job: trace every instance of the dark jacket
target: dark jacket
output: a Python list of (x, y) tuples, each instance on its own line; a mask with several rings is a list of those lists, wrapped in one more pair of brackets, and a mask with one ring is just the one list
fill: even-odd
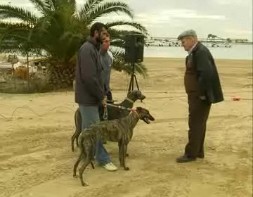
[(187, 55), (186, 61), (185, 84), (186, 92), (188, 93), (195, 92), (193, 91), (198, 92), (199, 96), (206, 96), (208, 102), (211, 103), (215, 103), (220, 102), (224, 100), (221, 86), (217, 69), (213, 58), (208, 48), (199, 42), (188, 56)]
[(102, 66), (100, 62), (98, 47), (93, 41), (91, 38), (87, 38), (89, 39), (83, 44), (79, 50), (77, 60), (75, 80), (76, 80), (75, 91), (75, 102), (83, 105), (90, 106), (99, 105), (101, 102), (104, 96), (103, 82), (102, 75)]

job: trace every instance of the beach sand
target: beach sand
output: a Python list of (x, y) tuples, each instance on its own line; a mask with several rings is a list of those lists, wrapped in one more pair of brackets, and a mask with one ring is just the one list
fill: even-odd
[[(9, 94), (0, 94), (0, 197), (128, 197), (238, 197), (252, 197), (252, 62), (239, 60), (216, 60), (225, 97), (224, 102), (213, 105), (208, 119), (205, 147), (206, 157), (190, 163), (180, 164), (175, 162), (176, 157), (182, 155), (187, 141), (187, 125), (188, 107), (183, 85), (184, 65), (184, 59), (146, 58), (144, 62), (148, 69), (148, 77), (144, 79), (138, 75), (137, 77), (141, 91), (147, 96), (144, 102), (136, 102), (134, 106), (144, 106), (157, 119), (149, 125), (140, 121), (134, 131), (134, 136), (128, 147), (129, 157), (125, 160), (131, 171), (125, 171), (121, 168), (115, 172), (109, 172), (98, 166), (93, 170), (89, 165), (84, 174), (85, 181), (89, 183), (89, 187), (82, 187), (78, 178), (72, 178), (73, 165), (78, 156), (78, 150), (71, 152), (70, 139), (74, 131), (74, 112), (78, 106), (74, 103), (74, 96), (73, 91), (23, 95)], [(128, 88), (129, 78), (126, 74), (112, 71), (111, 84), (114, 98), (118, 103), (125, 98)], [(107, 142), (106, 147), (115, 165), (119, 166), (117, 143)], [(232, 101), (234, 96), (240, 97), (240, 101)]]

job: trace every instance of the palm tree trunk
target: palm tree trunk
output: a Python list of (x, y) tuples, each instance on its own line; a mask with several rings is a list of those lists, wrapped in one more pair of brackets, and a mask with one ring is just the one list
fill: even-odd
[(27, 82), (28, 92), (30, 88), (30, 84), (29, 73), (29, 52), (26, 53), (27, 67)]
[(52, 84), (53, 89), (66, 88), (72, 87), (73, 85), (74, 74), (75, 70), (75, 66), (69, 63), (70, 64), (62, 64), (52, 63), (49, 69), (49, 82), (51, 86)]

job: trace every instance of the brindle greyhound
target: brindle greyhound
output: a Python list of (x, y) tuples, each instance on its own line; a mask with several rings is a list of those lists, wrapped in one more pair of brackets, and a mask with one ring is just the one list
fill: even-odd
[[(138, 90), (133, 90), (133, 91), (128, 93), (127, 98), (125, 98), (122, 102), (118, 104), (113, 104), (115, 105), (122, 106), (126, 108), (132, 108), (135, 101), (138, 100), (144, 100), (146, 97)], [(79, 108), (78, 108), (75, 113), (74, 120), (75, 118), (75, 126), (76, 128), (74, 133), (72, 137), (71, 138), (71, 143), (72, 151), (74, 151), (74, 142), (76, 139), (76, 144), (78, 147), (78, 138), (80, 134), (82, 129), (81, 128), (82, 123), (81, 114)], [(130, 112), (121, 108), (113, 107), (108, 105), (107, 108), (108, 117), (107, 118), (108, 120), (112, 120), (124, 117), (128, 115), (129, 113)]]
[(88, 164), (91, 164), (94, 169), (94, 165), (92, 162), (94, 158), (96, 141), (105, 139), (111, 141), (118, 142), (119, 152), (119, 158), (120, 164), (125, 170), (129, 170), (129, 167), (126, 166), (125, 161), (127, 146), (133, 133), (134, 128), (140, 119), (148, 124), (156, 119), (152, 116), (146, 108), (137, 107), (136, 110), (132, 110), (132, 112), (127, 116), (119, 119), (101, 122), (94, 124), (90, 127), (82, 131), (79, 138), (80, 148), (80, 154), (78, 159), (74, 165), (73, 176), (76, 177), (76, 171), (79, 164), (81, 160), (84, 160), (83, 164), (79, 170), (79, 175), (82, 186), (88, 185), (83, 181), (83, 173)]

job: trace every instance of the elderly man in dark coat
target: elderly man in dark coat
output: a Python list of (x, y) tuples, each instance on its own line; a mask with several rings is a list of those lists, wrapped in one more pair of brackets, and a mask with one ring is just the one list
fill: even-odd
[(223, 101), (223, 95), (218, 73), (217, 70), (214, 59), (208, 48), (198, 41), (197, 35), (194, 30), (187, 30), (182, 33), (178, 36), (178, 40), (180, 40), (183, 47), (188, 53), (185, 64), (186, 64), (186, 68), (184, 78), (184, 83), (186, 92), (188, 96), (189, 115), (188, 120), (189, 127), (188, 136), (188, 142), (185, 148), (185, 152), (183, 156), (177, 158), (176, 162), (181, 163), (188, 162), (196, 160), (196, 158), (204, 158), (204, 142), (206, 130), (206, 125), (212, 103), (217, 103)]

